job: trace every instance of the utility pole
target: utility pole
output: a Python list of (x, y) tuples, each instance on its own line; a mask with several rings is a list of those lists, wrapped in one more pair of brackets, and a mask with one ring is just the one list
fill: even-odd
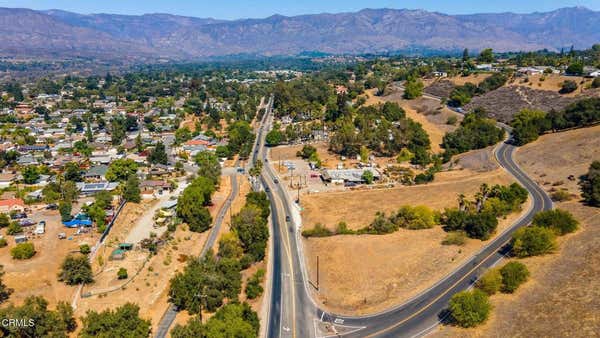
[(316, 261), (316, 270), (317, 268), (316, 275), (316, 284), (317, 292), (319, 289), (319, 257), (317, 254)]

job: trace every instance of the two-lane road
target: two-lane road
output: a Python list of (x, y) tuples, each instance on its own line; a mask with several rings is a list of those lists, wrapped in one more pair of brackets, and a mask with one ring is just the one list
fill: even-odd
[[(272, 209), (273, 239), (274, 243), (273, 280), (271, 296), (270, 316), (267, 337), (319, 337), (343, 335), (345, 337), (411, 337), (424, 335), (445, 318), (444, 312), (450, 299), (455, 293), (469, 288), (483, 272), (500, 261), (509, 250), (508, 244), (514, 231), (530, 223), (535, 213), (552, 208), (552, 202), (548, 195), (514, 162), (513, 155), (516, 148), (505, 141), (495, 148), (495, 156), (499, 164), (512, 175), (530, 193), (531, 207), (523, 216), (458, 268), (431, 287), (405, 303), (377, 314), (366, 316), (348, 316), (329, 313), (321, 309), (312, 299), (310, 287), (307, 281), (299, 229), (294, 224), (294, 203), (284, 189), (274, 182), (278, 178), (270, 165), (265, 166), (262, 176), (263, 185), (268, 188)], [(334, 331), (323, 331), (322, 321), (327, 321)], [(266, 153), (261, 146), (261, 159), (266, 160)], [(270, 108), (267, 113), (271, 114)]]

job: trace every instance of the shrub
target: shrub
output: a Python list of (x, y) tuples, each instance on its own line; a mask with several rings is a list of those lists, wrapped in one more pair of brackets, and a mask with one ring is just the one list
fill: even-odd
[(543, 211), (536, 214), (533, 219), (532, 224), (536, 226), (544, 227), (552, 229), (557, 235), (562, 235), (573, 232), (578, 229), (578, 222), (573, 216), (570, 212), (564, 210), (558, 209), (553, 209), (551, 210)]
[(87, 244), (83, 244), (79, 247), (80, 249), (80, 253), (86, 255), (90, 253), (91, 251), (91, 249), (89, 245)]
[(503, 285), (503, 281), (502, 276), (498, 268), (492, 268), (485, 273), (475, 284), (476, 287), (484, 292), (489, 295), (492, 295), (500, 291)]
[(402, 228), (413, 229), (421, 229), (432, 228), (436, 223), (436, 215), (434, 211), (425, 206), (417, 206), (413, 207), (409, 206), (402, 206), (396, 214), (392, 215), (390, 219), (392, 223)]
[(334, 235), (334, 233), (330, 230), (320, 223), (318, 223), (311, 229), (306, 229), (302, 231), (302, 235), (305, 237), (325, 237)]
[(454, 245), (461, 246), (465, 244), (466, 240), (466, 235), (461, 231), (455, 231), (448, 233), (444, 239), (443, 239), (441, 244), (444, 245)]
[(376, 234), (385, 234), (392, 233), (398, 230), (399, 226), (393, 223), (387, 218), (383, 212), (377, 212), (375, 218), (371, 224), (366, 228), (365, 228), (363, 232), (371, 233)]
[(597, 77), (592, 81), (591, 86), (593, 88), (600, 88), (600, 77)]
[(571, 196), (566, 190), (557, 190), (559, 191), (552, 192), (550, 196), (553, 201), (558, 202), (562, 202), (571, 200), (572, 197)]
[(4, 238), (0, 238), (0, 248), (6, 247), (8, 244), (7, 240)]
[(26, 259), (28, 259), (34, 256), (36, 252), (35, 248), (33, 243), (26, 242), (24, 243), (20, 243), (13, 247), (10, 252), (12, 257), (12, 258), (21, 260)]
[(519, 257), (526, 257), (546, 254), (552, 252), (556, 246), (555, 234), (551, 229), (535, 226), (521, 228), (513, 234), (512, 242), (511, 241), (515, 255)]
[(449, 305), (449, 311), (454, 321), (461, 327), (473, 327), (486, 321), (489, 316), (492, 307), (489, 301), (488, 295), (480, 290), (476, 289), (472, 291), (463, 291), (456, 294), (451, 298)]
[(584, 201), (591, 206), (600, 207), (600, 161), (594, 161), (590, 166), (587, 173), (581, 177), (579, 184), (581, 188)]
[(15, 221), (14, 221), (10, 223), (7, 229), (7, 234), (10, 235), (15, 235), (21, 233), (23, 230), (19, 223)]
[(559, 93), (564, 94), (571, 93), (575, 91), (578, 87), (577, 83), (573, 81), (569, 80), (567, 80), (563, 82), (560, 91), (559, 89)]
[(126, 269), (122, 267), (118, 270), (117, 274), (117, 278), (120, 280), (122, 279), (126, 279), (128, 278), (128, 274), (127, 269)]
[(265, 270), (259, 269), (248, 281), (245, 292), (248, 299), (254, 299), (260, 296), (264, 291), (261, 283), (263, 279), (265, 274)]
[(458, 120), (456, 116), (452, 115), (447, 118), (446, 124), (450, 125), (454, 125), (456, 124)]
[(502, 286), (501, 291), (507, 293), (512, 293), (523, 283), (527, 280), (529, 276), (529, 272), (526, 266), (522, 263), (513, 261), (508, 263), (502, 267), (499, 271), (502, 277)]

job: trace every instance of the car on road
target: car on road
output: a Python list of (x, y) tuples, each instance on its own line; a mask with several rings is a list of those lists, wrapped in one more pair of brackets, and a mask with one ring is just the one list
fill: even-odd
[(265, 192), (270, 192), (270, 188), (268, 187), (266, 187), (265, 190)]
[(288, 215), (287, 214), (285, 220), (286, 218), (286, 222), (290, 222), (291, 220), (290, 216)]
[(55, 203), (50, 203), (52, 204), (48, 204), (46, 207), (47, 210), (56, 210), (58, 209), (58, 205)]

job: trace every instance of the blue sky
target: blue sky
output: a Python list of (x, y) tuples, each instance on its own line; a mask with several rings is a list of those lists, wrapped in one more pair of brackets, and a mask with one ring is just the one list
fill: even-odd
[(364, 8), (399, 8), (422, 9), (451, 14), (462, 14), (488, 12), (503, 12), (508, 11), (520, 13), (525, 13), (537, 11), (547, 11), (562, 7), (581, 6), (600, 11), (600, 0), (571, 1), (563, 0), (507, 0), (497, 1), (489, 0), (485, 1), (479, 0), (378, 0), (363, 1), (351, 0), (296, 0), (292, 1), (280, 0), (247, 1), (239, 0), (223, 0), (219, 1), (193, 0), (105, 0), (101, 1), (79, 0), (18, 0), (8, 1), (0, 0), (0, 7), (19, 7), (37, 9), (62, 9), (82, 13), (113, 13), (126, 14), (167, 13), (200, 17), (212, 17), (222, 19), (251, 18), (260, 18), (269, 16), (273, 14), (292, 15), (329, 12), (355, 11)]

